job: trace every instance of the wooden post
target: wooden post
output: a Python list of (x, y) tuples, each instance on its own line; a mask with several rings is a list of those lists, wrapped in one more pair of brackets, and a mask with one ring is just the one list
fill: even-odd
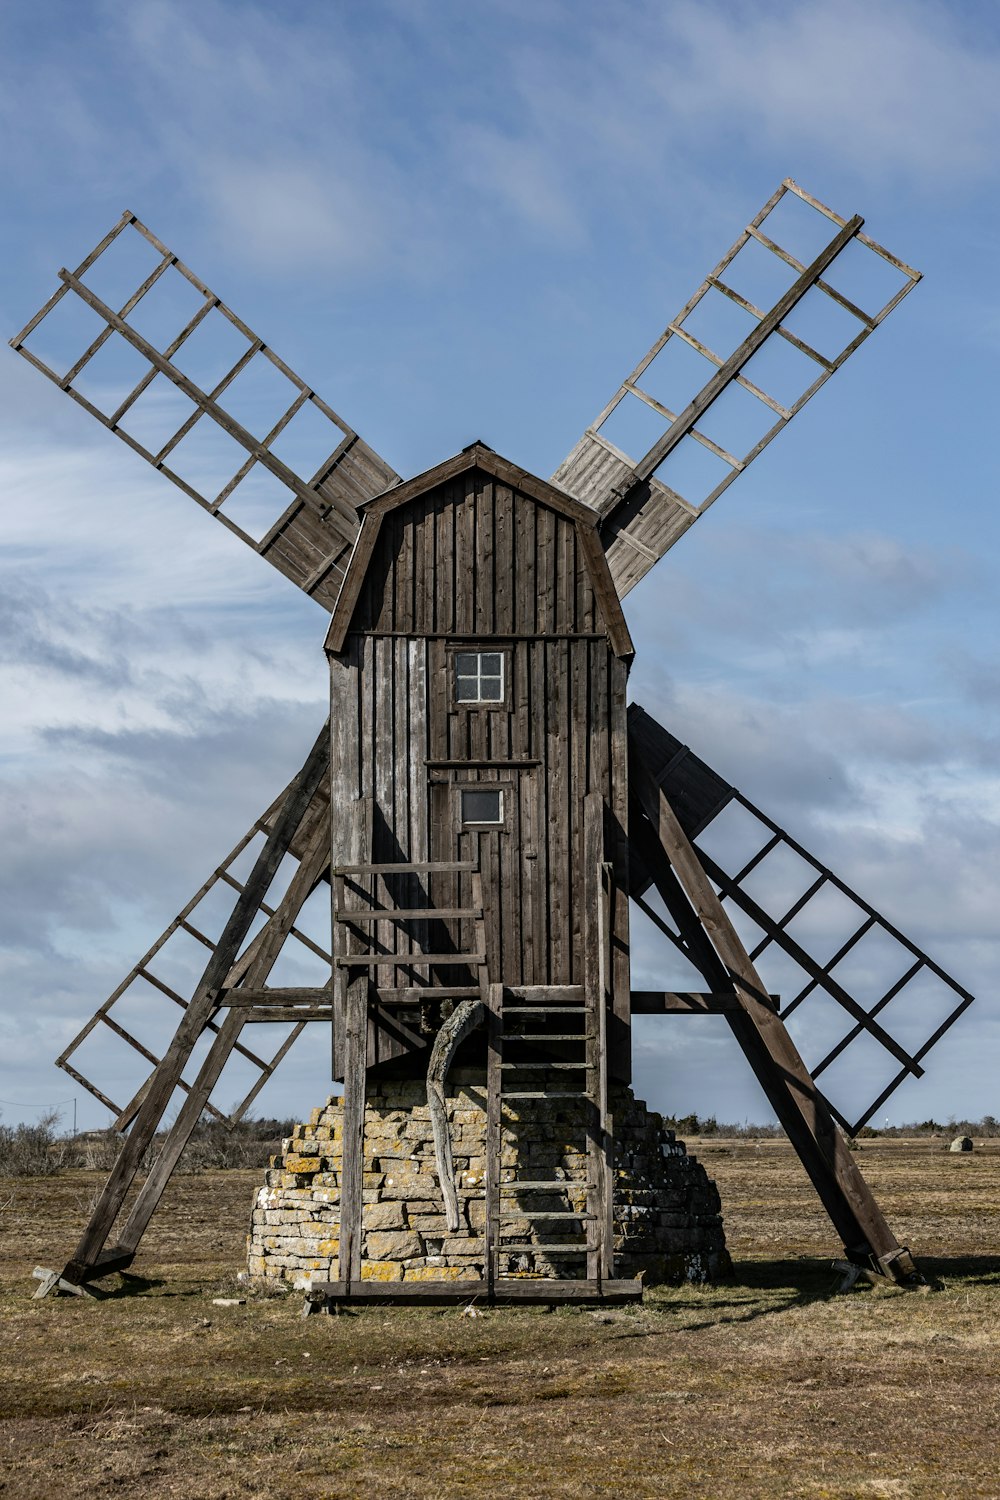
[(361, 1280), (362, 1200), (369, 980), (367, 974), (363, 972), (352, 978), (346, 986), (344, 1036), (344, 1080), (340, 1200), (339, 1279), (350, 1287)]
[(726, 1017), (799, 1156), (852, 1260), (870, 1258), (874, 1268), (895, 1280), (913, 1280), (919, 1275), (908, 1251), (900, 1247), (849, 1152), (847, 1144), (781, 1020), (770, 1005), (765, 988), (644, 756), (640, 735), (630, 730), (632, 754), (630, 769), (631, 783), (670, 867), (653, 859), (651, 866), (655, 882), (689, 942), (692, 956), (713, 989), (734, 988), (740, 1010)]
[(611, 1146), (607, 1108), (607, 994), (610, 975), (608, 961), (610, 916), (605, 878), (604, 845), (604, 798), (596, 790), (586, 795), (584, 807), (584, 915), (586, 1027), (589, 1038), (585, 1049), (590, 1116), (588, 1123), (587, 1174), (592, 1185), (587, 1193), (588, 1210), (592, 1216), (588, 1230), (587, 1279), (598, 1283), (611, 1277), (613, 1249), (613, 1215), (610, 1154)]
[(501, 1083), (503, 986), (494, 982), (488, 988), (487, 1112), (485, 1146), (485, 1223), (484, 1228), (485, 1268), (488, 1298), (493, 1299), (498, 1271), (498, 1230), (502, 1150), (502, 1128), (500, 1104)]

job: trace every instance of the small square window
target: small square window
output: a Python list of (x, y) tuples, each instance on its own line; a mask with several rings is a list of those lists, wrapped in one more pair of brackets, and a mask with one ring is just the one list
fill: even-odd
[(504, 655), (500, 652), (456, 652), (454, 656), (455, 701), (462, 703), (501, 703), (504, 698)]
[(461, 790), (461, 818), (463, 824), (477, 824), (500, 825), (503, 821), (503, 789), (483, 788)]

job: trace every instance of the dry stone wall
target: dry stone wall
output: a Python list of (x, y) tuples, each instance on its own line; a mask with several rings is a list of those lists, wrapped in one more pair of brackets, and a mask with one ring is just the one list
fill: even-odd
[[(365, 1110), (362, 1278), (383, 1281), (469, 1280), (485, 1276), (483, 1253), (486, 1097), (481, 1073), (453, 1074), (447, 1100), (461, 1221), (458, 1233), (448, 1232), (437, 1178), (430, 1119), (423, 1085), (416, 1081), (371, 1084)], [(616, 1140), (614, 1183), (615, 1275), (626, 1278), (642, 1276), (646, 1282), (714, 1280), (729, 1269), (717, 1190), (700, 1164), (630, 1090), (618, 1090), (611, 1099)], [(251, 1277), (281, 1280), (300, 1288), (337, 1277), (342, 1118), (341, 1099), (332, 1097), (285, 1141), (253, 1203), (247, 1265)], [(553, 1195), (535, 1192), (504, 1200), (505, 1209), (543, 1211), (585, 1210), (586, 1163), (578, 1104), (551, 1096), (526, 1104), (503, 1132), (501, 1181), (522, 1177), (553, 1182)], [(584, 1274), (584, 1256), (520, 1251), (501, 1260), (501, 1272), (569, 1277)], [(525, 1217), (504, 1221), (505, 1234), (519, 1245), (579, 1240), (580, 1226), (553, 1233), (553, 1222)]]

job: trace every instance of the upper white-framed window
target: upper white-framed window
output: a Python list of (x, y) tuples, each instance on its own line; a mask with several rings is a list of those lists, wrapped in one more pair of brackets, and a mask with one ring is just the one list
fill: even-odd
[(452, 653), (452, 663), (454, 698), (457, 703), (471, 704), (482, 703), (504, 703), (506, 690), (505, 675), (505, 653), (501, 651), (473, 651), (457, 650)]

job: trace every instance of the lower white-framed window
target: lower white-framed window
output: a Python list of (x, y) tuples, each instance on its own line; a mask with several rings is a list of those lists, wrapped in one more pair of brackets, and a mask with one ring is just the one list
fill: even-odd
[(501, 826), (504, 821), (504, 788), (486, 784), (461, 788), (459, 792), (461, 821), (463, 825), (488, 826)]

